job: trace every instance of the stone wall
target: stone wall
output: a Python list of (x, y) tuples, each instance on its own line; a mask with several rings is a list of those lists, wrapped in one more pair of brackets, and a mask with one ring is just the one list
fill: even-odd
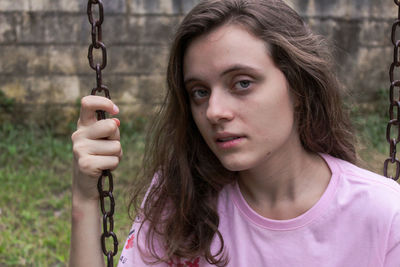
[[(87, 65), (87, 48), (90, 42), (90, 30), (86, 12), (86, 0), (0, 0), (0, 89), (7, 97), (16, 99), (19, 108), (16, 112), (24, 117), (42, 120), (46, 118), (50, 119), (62, 110), (67, 115), (77, 110), (77, 101), (84, 95), (88, 94), (95, 83), (94, 71)], [(184, 15), (198, 0), (103, 0), (106, 18), (103, 27), (103, 40), (107, 47), (109, 63), (104, 71), (103, 82), (110, 88), (112, 97), (128, 115), (133, 113), (140, 114), (146, 113), (159, 102), (164, 91), (164, 76), (168, 51), (168, 46), (175, 28)], [(390, 41), (390, 29), (397, 13), (394, 3), (389, 0), (291, 0), (290, 4), (307, 20), (313, 29), (329, 38), (336, 47), (336, 56), (339, 75), (345, 86), (354, 95), (363, 100), (371, 99), (377, 91), (388, 87), (388, 68), (393, 56), (393, 50)], [(63, 121), (69, 116), (60, 116)]]
[(392, 25), (397, 17), (397, 8), (393, 0), (291, 0), (293, 6), (308, 22), (313, 29), (328, 38), (334, 45), (339, 77), (347, 90), (357, 99), (364, 101), (368, 101), (375, 98), (378, 91), (389, 88), (389, 77), (388, 72), (390, 64), (393, 59), (393, 45), (391, 44), (390, 37)]

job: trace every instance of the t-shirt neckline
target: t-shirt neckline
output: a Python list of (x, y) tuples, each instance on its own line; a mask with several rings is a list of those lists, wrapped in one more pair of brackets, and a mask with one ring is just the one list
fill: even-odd
[(273, 230), (292, 230), (303, 227), (311, 222), (322, 214), (327, 208), (335, 194), (339, 178), (338, 165), (336, 161), (337, 159), (327, 154), (319, 154), (324, 159), (331, 171), (331, 178), (328, 185), (320, 199), (308, 210), (304, 213), (294, 218), (286, 220), (279, 220), (269, 219), (260, 215), (250, 207), (244, 198), (237, 183), (233, 184), (232, 191), (233, 200), (236, 206), (246, 218), (261, 227)]

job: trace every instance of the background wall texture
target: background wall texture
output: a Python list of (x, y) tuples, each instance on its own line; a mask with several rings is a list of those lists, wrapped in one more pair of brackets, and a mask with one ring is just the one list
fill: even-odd
[[(57, 118), (64, 121), (77, 110), (77, 101), (95, 86), (95, 73), (88, 65), (87, 56), (87, 49), (90, 42), (90, 30), (86, 12), (87, 0), (0, 0), (0, 89), (6, 97), (15, 99), (17, 108), (14, 112), (14, 119), (35, 119), (40, 121)], [(104, 0), (105, 20), (103, 24), (103, 40), (108, 49), (108, 64), (103, 73), (103, 81), (110, 89), (111, 95), (126, 116), (134, 114), (145, 114), (160, 102), (165, 88), (164, 79), (169, 44), (174, 30), (181, 19), (199, 0)], [(388, 68), (392, 60), (393, 49), (390, 40), (391, 25), (397, 14), (397, 9), (392, 0), (289, 0), (289, 4), (302, 15), (314, 30), (326, 36), (336, 47), (335, 57), (339, 76), (345, 87), (357, 100), (366, 101), (373, 99), (378, 91), (389, 87)]]

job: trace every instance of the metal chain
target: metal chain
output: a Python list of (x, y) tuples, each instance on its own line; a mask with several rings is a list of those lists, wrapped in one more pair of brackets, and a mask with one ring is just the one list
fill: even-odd
[[(88, 0), (87, 11), (88, 18), (91, 25), (91, 36), (92, 42), (89, 46), (88, 51), (88, 58), (90, 67), (96, 72), (96, 88), (92, 88), (91, 95), (95, 95), (98, 93), (104, 92), (104, 96), (110, 99), (110, 96), (108, 88), (102, 84), (102, 70), (107, 66), (107, 53), (106, 48), (102, 40), (102, 25), (104, 18), (103, 4), (101, 0)], [(97, 188), (99, 193), (101, 210), (103, 217), (103, 232), (100, 239), (102, 250), (107, 259), (107, 267), (113, 267), (113, 257), (118, 253), (118, 241), (114, 231), (114, 221), (113, 217), (115, 208), (115, 203), (113, 193), (113, 177), (110, 170), (103, 170), (98, 180)], [(102, 60), (101, 58), (101, 63), (94, 63), (93, 54), (93, 50), (101, 50)], [(106, 240), (112, 237), (113, 245), (113, 250), (107, 250), (106, 245)], [(97, 114), (98, 120), (105, 119), (105, 112), (98, 109)], [(93, 10), (96, 5), (98, 6), (98, 19), (95, 19), (93, 15)], [(105, 209), (105, 201), (108, 197), (109, 208)], [(106, 181), (108, 182), (108, 189), (105, 191), (103, 187)]]
[[(394, 47), (394, 57), (389, 70), (390, 86), (389, 99), (390, 103), (389, 112), (389, 121), (387, 126), (386, 135), (386, 139), (390, 146), (389, 158), (384, 161), (384, 176), (398, 181), (400, 174), (400, 161), (396, 158), (396, 154), (397, 150), (396, 146), (400, 141), (400, 81), (398, 77), (394, 78), (394, 71), (399, 72), (400, 62), (399, 53), (400, 39), (397, 39), (396, 34), (396, 30), (400, 28), (400, 0), (394, 0), (394, 2), (398, 8), (398, 17), (394, 23), (392, 27), (391, 40)], [(395, 165), (395, 172), (394, 176), (387, 173), (389, 164)], [(394, 137), (392, 137), (392, 130), (396, 131)], [(397, 96), (394, 95), (397, 91)]]

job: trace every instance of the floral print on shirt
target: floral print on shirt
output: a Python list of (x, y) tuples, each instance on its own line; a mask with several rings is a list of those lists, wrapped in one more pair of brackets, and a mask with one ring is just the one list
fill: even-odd
[(168, 266), (171, 267), (199, 267), (199, 263), (200, 259), (199, 257), (193, 260), (194, 261), (184, 260), (182, 263), (180, 260), (176, 261), (171, 260), (168, 262)]

